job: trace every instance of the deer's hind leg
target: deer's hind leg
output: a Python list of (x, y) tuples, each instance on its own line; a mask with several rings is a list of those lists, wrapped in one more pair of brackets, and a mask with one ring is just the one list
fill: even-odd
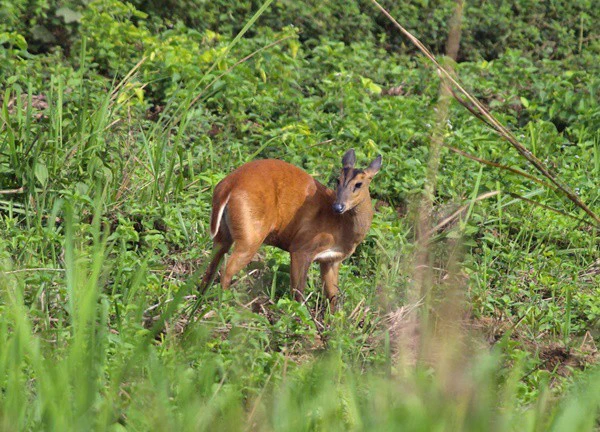
[(213, 249), (211, 259), (203, 278), (199, 290), (202, 295), (213, 281), (217, 271), (225, 254), (229, 251), (233, 243), (232, 237), (228, 227), (224, 220), (219, 227), (217, 232), (213, 240)]
[(217, 271), (224, 256), (229, 250), (232, 244), (231, 242), (219, 242), (215, 241), (213, 245), (213, 251), (210, 263), (203, 277), (202, 282), (199, 289), (200, 294), (203, 294), (213, 281), (215, 277)]
[[(227, 261), (224, 274), (221, 279), (221, 284), (224, 289), (228, 289), (231, 283), (232, 278), (241, 270), (246, 267), (263, 243), (269, 232), (268, 227), (261, 226), (256, 224), (256, 219), (260, 220), (260, 209), (255, 208), (249, 209), (243, 199), (237, 200), (233, 196), (229, 204), (229, 209), (231, 209), (226, 216), (226, 222), (233, 241), (233, 249), (231, 254)], [(235, 220), (231, 217), (232, 213), (236, 215)]]

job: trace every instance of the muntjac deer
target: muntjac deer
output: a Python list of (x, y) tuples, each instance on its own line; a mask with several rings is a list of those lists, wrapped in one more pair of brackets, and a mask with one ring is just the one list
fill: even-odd
[(302, 301), (310, 264), (314, 261), (320, 262), (322, 280), (331, 311), (335, 309), (338, 290), (338, 272), (341, 261), (351, 255), (357, 246), (365, 237), (372, 223), (373, 212), (369, 189), (370, 182), (382, 165), (381, 154), (364, 170), (354, 168), (356, 159), (354, 149), (349, 149), (342, 158), (342, 168), (335, 191), (328, 189), (300, 168), (279, 160), (258, 160), (244, 164), (218, 183), (214, 191), (210, 224), (210, 233), (213, 240), (213, 256), (202, 281), (201, 292), (211, 283), (223, 257), (233, 244), (233, 249), (221, 278), (222, 289), (228, 289), (233, 276), (247, 265), (263, 243), (278, 247), (290, 253), (291, 261), (290, 279), (292, 293), (298, 301)]

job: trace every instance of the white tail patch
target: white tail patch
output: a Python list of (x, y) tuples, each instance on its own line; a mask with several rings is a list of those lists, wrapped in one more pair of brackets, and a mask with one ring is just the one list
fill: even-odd
[[(222, 219), (223, 213), (228, 202), (229, 201), (230, 195), (228, 195), (224, 202), (223, 202), (218, 210), (216, 223), (213, 232), (212, 225), (211, 226), (210, 236), (212, 240), (216, 235), (219, 230), (220, 224)], [(216, 209), (212, 208), (211, 213), (211, 222), (213, 213)]]

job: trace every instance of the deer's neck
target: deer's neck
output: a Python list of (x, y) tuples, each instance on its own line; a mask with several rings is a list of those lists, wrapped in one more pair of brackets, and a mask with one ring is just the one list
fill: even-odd
[(369, 230), (373, 219), (373, 210), (370, 196), (369, 196), (349, 212), (349, 222), (351, 226), (354, 239), (353, 240), (357, 243), (361, 242), (364, 238)]

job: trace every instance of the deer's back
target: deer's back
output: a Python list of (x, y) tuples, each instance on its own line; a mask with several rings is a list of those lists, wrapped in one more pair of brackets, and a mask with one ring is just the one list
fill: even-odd
[(241, 212), (246, 216), (251, 215), (251, 219), (258, 225), (268, 225), (269, 232), (282, 232), (292, 223), (301, 224), (303, 219), (313, 217), (325, 208), (329, 208), (334, 199), (332, 192), (318, 182), (302, 169), (283, 161), (270, 159), (249, 162), (238, 168), (219, 183), (215, 189), (213, 205), (218, 201), (228, 200), (229, 217), (235, 219)]

